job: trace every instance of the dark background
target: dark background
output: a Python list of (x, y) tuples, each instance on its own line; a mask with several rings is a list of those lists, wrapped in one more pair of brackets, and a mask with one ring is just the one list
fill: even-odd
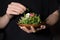
[[(0, 13), (1, 15), (0, 16), (3, 16), (6, 11), (7, 6), (10, 3), (10, 1), (13, 1), (11, 0), (9, 1), (9, 0), (0, 0)], [(56, 25), (55, 25), (56, 27), (52, 28), (54, 30), (54, 33), (53, 34), (55, 33), (55, 35), (53, 36), (53, 40), (60, 40), (60, 18)], [(4, 29), (2, 30), (0, 29), (0, 40), (3, 40), (3, 37), (4, 37)], [(58, 6), (60, 5), (60, 0), (57, 0)], [(51, 9), (51, 11), (54, 11)], [(54, 2), (54, 0), (52, 2)], [(54, 6), (53, 4), (52, 6)], [(8, 2), (7, 1), (8, 1)], [(52, 31), (53, 32), (53, 31)]]

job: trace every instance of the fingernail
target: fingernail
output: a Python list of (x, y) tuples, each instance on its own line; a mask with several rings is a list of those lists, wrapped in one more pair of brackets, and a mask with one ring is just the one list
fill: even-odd
[(47, 27), (45, 26), (42, 28), (45, 29)]
[(22, 29), (24, 27), (19, 27)]

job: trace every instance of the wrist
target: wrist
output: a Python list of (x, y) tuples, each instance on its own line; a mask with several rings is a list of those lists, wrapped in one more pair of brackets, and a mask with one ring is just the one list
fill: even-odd
[(4, 15), (10, 19), (14, 16), (12, 15), (6, 14)]

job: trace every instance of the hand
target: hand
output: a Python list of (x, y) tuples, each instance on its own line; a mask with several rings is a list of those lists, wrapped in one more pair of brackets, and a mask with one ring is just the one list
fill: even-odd
[(9, 3), (6, 13), (8, 15), (17, 15), (22, 14), (25, 10), (26, 12), (26, 7), (23, 5), (19, 3), (13, 2), (10, 4)]
[(35, 28), (31, 26), (30, 29), (26, 28), (25, 26), (21, 27), (20, 25), (20, 27), (22, 30), (28, 33), (35, 33), (35, 32), (46, 28), (46, 26), (45, 25), (41, 25), (40, 28), (35, 29)]

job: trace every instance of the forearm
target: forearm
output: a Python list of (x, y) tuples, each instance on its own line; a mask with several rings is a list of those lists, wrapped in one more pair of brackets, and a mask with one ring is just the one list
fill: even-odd
[(59, 18), (59, 14), (57, 9), (56, 11), (52, 13), (52, 14), (48, 16), (46, 20), (46, 24), (50, 25), (51, 26), (55, 24), (58, 20)]
[(0, 17), (0, 29), (5, 28), (5, 26), (8, 24), (9, 20), (13, 17), (6, 14), (4, 16)]

